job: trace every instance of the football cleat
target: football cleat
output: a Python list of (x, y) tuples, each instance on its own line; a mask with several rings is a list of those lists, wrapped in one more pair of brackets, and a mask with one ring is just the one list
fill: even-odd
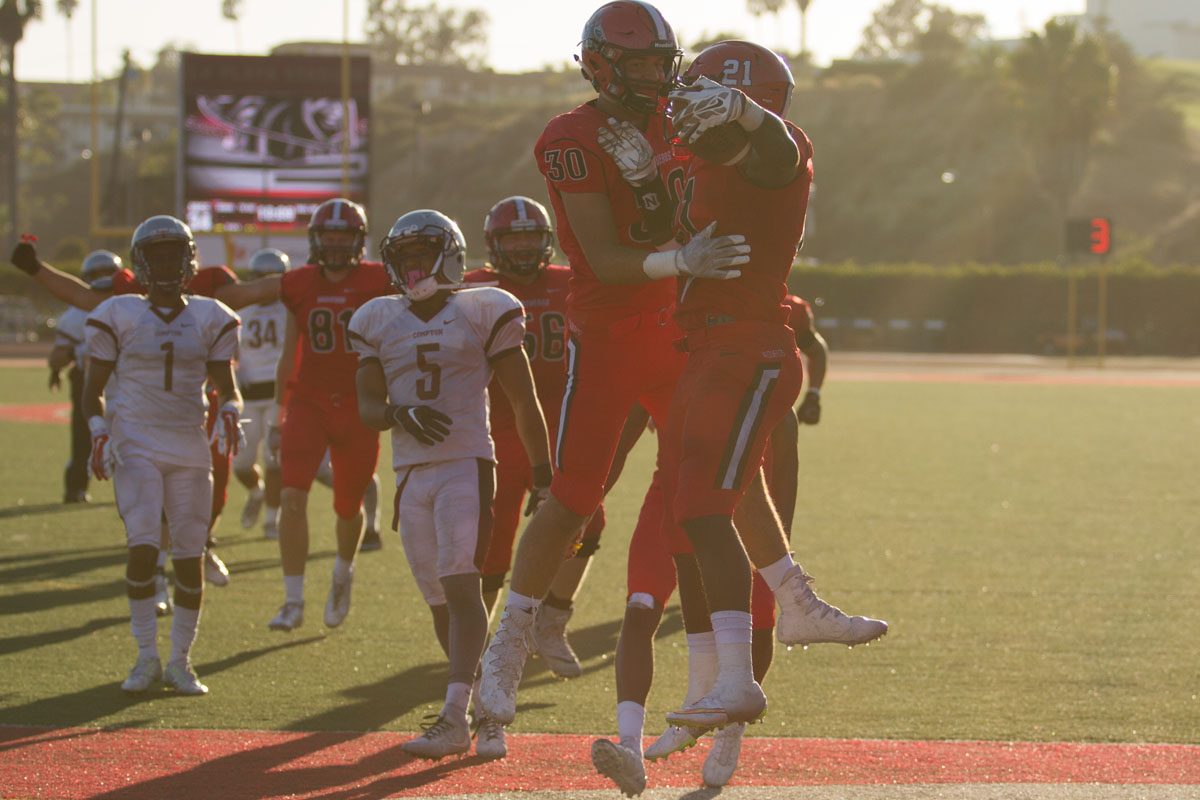
[(163, 682), (174, 689), (180, 694), (194, 696), (208, 694), (208, 687), (200, 682), (189, 661), (182, 662), (172, 662), (168, 664), (163, 674)]
[(811, 588), (813, 577), (798, 566), (793, 566), (788, 572), (775, 595), (781, 609), (777, 625), (777, 639), (785, 645), (806, 645), (821, 643), (837, 643), (851, 646), (868, 643), (888, 633), (888, 622), (861, 616), (850, 616), (822, 600)]
[(210, 547), (206, 550), (205, 559), (205, 578), (206, 582), (216, 586), (223, 587), (228, 585), (230, 581), (230, 574), (225, 564)]
[(663, 733), (650, 747), (645, 750), (644, 756), (647, 760), (654, 761), (666, 758), (675, 753), (681, 752), (697, 744), (697, 736), (702, 735), (702, 731), (672, 725), (667, 727)]
[(264, 522), (263, 529), (263, 534), (266, 539), (272, 541), (277, 541), (279, 537), (278, 523)]
[(341, 624), (347, 616), (350, 609), (353, 574), (352, 573), (344, 580), (338, 580), (335, 576), (332, 581), (324, 612), (324, 624), (330, 628), (335, 628)]
[(644, 763), (641, 754), (633, 749), (607, 739), (598, 739), (593, 742), (591, 752), (592, 762), (598, 773), (612, 780), (623, 794), (628, 797), (640, 795), (646, 788), (646, 776)]
[(156, 616), (163, 617), (171, 615), (173, 611), (173, 604), (168, 585), (165, 575), (161, 569), (156, 573), (155, 580), (155, 608)]
[(534, 624), (534, 613), (522, 610), (515, 611), (505, 608), (498, 627), (483, 657), (482, 677), (476, 705), (483, 714), (503, 724), (509, 724), (514, 720), (516, 711), (516, 694), (528, 653), (527, 639)]
[(760, 685), (752, 679), (747, 680), (723, 679), (719, 677), (713, 688), (705, 697), (676, 711), (667, 714), (668, 724), (693, 728), (712, 728), (738, 722), (755, 722), (766, 709), (766, 698)]
[(382, 540), (378, 531), (371, 529), (367, 529), (364, 534), (362, 541), (359, 548), (360, 552), (369, 552), (382, 550), (383, 545)]
[(475, 747), (477, 756), (491, 760), (506, 758), (507, 753), (506, 740), (504, 726), (500, 723), (487, 717), (481, 717), (478, 721), (475, 733), (476, 742)]
[(128, 676), (120, 686), (123, 691), (131, 694), (144, 692), (150, 688), (154, 683), (162, 678), (163, 674), (161, 662), (157, 655), (139, 657)]
[(269, 630), (290, 631), (302, 626), (304, 619), (304, 602), (285, 602), (268, 624)]
[(578, 658), (570, 646), (566, 634), (566, 627), (572, 615), (572, 610), (556, 608), (543, 604), (538, 610), (532, 633), (532, 652), (542, 657), (555, 675), (564, 678), (579, 677), (582, 673), (582, 668)]
[(745, 728), (745, 723), (736, 723), (723, 728), (714, 734), (712, 747), (705, 759), (702, 770), (703, 779), (706, 785), (714, 787), (721, 787), (727, 784), (736, 770)]
[(432, 724), (425, 726), (422, 735), (402, 744), (401, 749), (414, 757), (433, 760), (438, 760), (446, 756), (465, 753), (469, 751), (471, 743), (471, 736), (469, 728), (465, 721), (459, 722), (452, 721), (443, 714), (438, 716)]
[(249, 491), (241, 516), (241, 527), (245, 530), (250, 530), (255, 526), (262, 509), (265, 497), (263, 490), (261, 489)]

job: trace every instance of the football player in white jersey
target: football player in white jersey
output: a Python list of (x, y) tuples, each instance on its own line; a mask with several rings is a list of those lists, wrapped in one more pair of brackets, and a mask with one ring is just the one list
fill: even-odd
[[(460, 288), (465, 269), (465, 240), (457, 225), (438, 211), (418, 210), (399, 217), (380, 246), (382, 259), (401, 294), (373, 299), (361, 307), (350, 320), (349, 335), (360, 357), (357, 381), (359, 412), (366, 425), (392, 432), (393, 465), (397, 476), (396, 510), (403, 545), (413, 575), (433, 615), (438, 638), (449, 659), (449, 684), (442, 712), (423, 734), (402, 746), (413, 756), (435, 759), (469, 751), (471, 737), (466, 713), (487, 632), (487, 616), (481, 593), (480, 567), (489, 545), (494, 490), (494, 446), (489, 432), (487, 387), (494, 373), (514, 408), (517, 427), (535, 476), (535, 493), (544, 499), (549, 487), (549, 454), (546, 429), (524, 347), (524, 308), (513, 295), (496, 287)], [(496, 759), (506, 754), (502, 725), (480, 719), (476, 754)]]
[[(235, 453), (241, 437), (240, 418), (242, 403), (235, 384), (232, 363), (237, 356), (239, 319), (228, 307), (216, 300), (183, 294), (196, 268), (196, 248), (190, 229), (180, 220), (164, 215), (149, 218), (134, 231), (131, 252), (132, 267), (148, 294), (110, 297), (93, 310), (86, 323), (88, 360), (83, 403), (92, 439), (90, 469), (97, 480), (113, 478), (118, 509), (126, 528), (128, 549), (126, 581), (137, 660), (121, 688), (130, 693), (144, 692), (161, 679), (182, 694), (197, 695), (208, 693), (191, 666), (190, 651), (196, 637), (204, 587), (202, 563), (208, 531), (213, 485), (210, 443), (205, 431), (205, 380), (213, 381), (221, 404), (212, 438), (221, 452)], [(164, 672), (157, 649), (157, 622), (154, 605), (155, 571), (164, 514), (169, 526), (176, 587), (170, 658)], [(114, 369), (121, 375), (121, 392), (108, 410), (101, 395)]]
[[(280, 502), (281, 478), (277, 450), (263, 445), (263, 468), (258, 467), (259, 449), (269, 428), (275, 424), (275, 375), (281, 352), (288, 311), (278, 299), (271, 302), (249, 305), (240, 310), (243, 330), (237, 367), (238, 384), (244, 403), (246, 446), (240, 449), (233, 461), (234, 474), (249, 493), (240, 518), (243, 529), (253, 528), (265, 503), (264, 536), (273, 540), (278, 538), (277, 526)], [(249, 270), (256, 278), (285, 273), (290, 266), (290, 257), (276, 248), (263, 248), (250, 257)]]

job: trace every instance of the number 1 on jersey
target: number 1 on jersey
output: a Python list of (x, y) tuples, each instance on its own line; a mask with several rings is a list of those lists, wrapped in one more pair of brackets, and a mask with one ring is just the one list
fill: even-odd
[(168, 341), (161, 345), (160, 349), (165, 352), (164, 367), (164, 391), (171, 391), (173, 386), (174, 342)]

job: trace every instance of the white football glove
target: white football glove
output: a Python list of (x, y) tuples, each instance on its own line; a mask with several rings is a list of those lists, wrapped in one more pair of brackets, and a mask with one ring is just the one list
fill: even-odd
[(218, 412), (210, 440), (210, 445), (215, 445), (219, 454), (226, 457), (236, 455), (241, 447), (246, 444), (246, 438), (241, 425), (240, 410), (234, 402), (230, 401), (225, 403)]
[(708, 129), (747, 118), (743, 125), (748, 131), (757, 128), (761, 123), (764, 110), (737, 88), (724, 85), (702, 76), (691, 84), (674, 89), (669, 93), (673, 111), (673, 126), (680, 141), (686, 144), (691, 144)]
[(91, 451), (89, 459), (89, 471), (94, 478), (101, 481), (110, 479), (116, 467), (122, 463), (118, 452), (111, 438), (107, 422), (101, 416), (92, 416), (88, 421), (88, 425), (91, 435)]
[(745, 237), (741, 235), (724, 235), (713, 239), (712, 234), (716, 225), (715, 221), (692, 237), (689, 242), (675, 251), (675, 264), (679, 274), (695, 278), (728, 280), (740, 277), (742, 271), (730, 268), (748, 263), (751, 246), (745, 242)]
[(641, 186), (653, 180), (657, 174), (653, 149), (643, 133), (630, 122), (609, 118), (608, 122), (611, 127), (600, 127), (597, 133), (597, 140), (601, 148), (612, 158), (625, 181), (633, 186)]

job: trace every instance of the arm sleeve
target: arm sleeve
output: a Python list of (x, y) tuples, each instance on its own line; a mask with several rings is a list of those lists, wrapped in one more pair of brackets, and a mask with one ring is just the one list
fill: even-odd
[(217, 362), (234, 360), (238, 357), (240, 338), (240, 319), (236, 313), (218, 301), (213, 301), (216, 307), (211, 326), (213, 337), (207, 360)]
[(86, 345), (89, 356), (96, 359), (108, 361), (116, 361), (119, 353), (119, 342), (114, 317), (115, 304), (109, 301), (105, 301), (92, 312), (85, 323)]
[(372, 316), (371, 303), (367, 303), (356, 311), (350, 321), (347, 331), (350, 345), (358, 355), (360, 363), (368, 359), (379, 360), (379, 349), (377, 343), (373, 341), (371, 320)]
[(519, 300), (511, 294), (497, 288), (489, 297), (483, 311), (481, 329), (485, 337), (484, 352), (486, 358), (490, 360), (500, 354), (523, 345), (525, 333), (525, 310)]
[(594, 137), (588, 142), (580, 133), (553, 129), (553, 123), (535, 147), (535, 158), (539, 169), (545, 177), (549, 188), (563, 193), (606, 193), (608, 189), (607, 169), (611, 163), (599, 148)]

